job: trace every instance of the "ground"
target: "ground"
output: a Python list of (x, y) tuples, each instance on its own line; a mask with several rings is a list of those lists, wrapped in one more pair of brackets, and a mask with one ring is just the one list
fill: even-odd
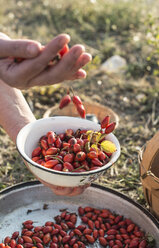
[[(121, 147), (121, 155), (118, 160), (96, 183), (104, 185), (115, 189), (127, 195), (142, 205), (147, 207), (144, 196), (139, 173), (139, 153), (148, 140), (158, 131), (159, 121), (158, 115), (159, 111), (159, 84), (157, 60), (158, 62), (157, 45), (151, 40), (147, 40), (146, 31), (152, 27), (151, 17), (148, 18), (148, 10), (143, 0), (142, 2), (142, 9), (139, 3), (135, 6), (131, 0), (130, 4), (120, 1), (116, 4), (111, 3), (106, 10), (107, 18), (105, 18), (105, 14), (100, 5), (104, 1), (100, 1), (95, 8), (91, 0), (84, 12), (81, 1), (76, 8), (72, 1), (68, 1), (68, 4), (61, 5), (56, 3), (54, 8), (49, 1), (38, 1), (39, 5), (32, 1), (12, 1), (12, 5), (6, 6), (4, 0), (4, 4), (0, 14), (2, 22), (2, 30), (15, 38), (19, 36), (40, 40), (42, 42), (47, 42), (52, 36), (64, 31), (70, 33), (72, 37), (71, 45), (78, 42), (85, 44), (88, 50), (93, 56), (93, 62), (86, 67), (88, 75), (86, 79), (73, 82), (68, 82), (68, 85), (72, 85), (75, 92), (80, 96), (83, 101), (88, 98), (105, 106), (109, 107), (119, 115), (119, 124), (114, 133), (119, 140)], [(27, 170), (15, 147), (1, 126), (0, 131), (0, 145), (1, 149), (0, 158), (0, 190), (17, 183), (35, 179)], [(63, 95), (66, 93), (66, 86), (60, 85), (55, 86), (29, 89), (30, 90), (22, 91), (33, 112), (37, 118), (41, 118), (48, 109), (58, 103)], [(100, 65), (108, 58), (114, 54), (118, 54), (124, 57), (128, 62), (127, 70), (121, 74), (110, 75), (100, 71)], [(67, 28), (62, 21), (64, 17), (66, 18)], [(156, 33), (151, 32), (152, 36), (156, 37)], [(79, 33), (76, 31), (80, 26)], [(152, 29), (155, 30), (155, 23)], [(154, 56), (151, 58), (153, 50)]]

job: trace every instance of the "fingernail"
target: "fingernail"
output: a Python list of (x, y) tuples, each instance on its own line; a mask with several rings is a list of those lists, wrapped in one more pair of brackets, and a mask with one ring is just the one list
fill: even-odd
[(77, 72), (76, 77), (80, 79), (81, 78), (86, 78), (87, 73), (85, 72), (87, 71), (85, 71), (82, 69)]
[(27, 48), (27, 53), (28, 51), (29, 55), (34, 56), (38, 54), (40, 50), (36, 44), (29, 44)]
[(70, 40), (70, 36), (66, 34), (64, 35), (62, 35), (59, 40), (59, 44), (62, 48), (65, 44), (66, 42), (67, 44)]
[(85, 51), (85, 47), (82, 45), (81, 44), (79, 48), (79, 46), (75, 48), (77, 49), (74, 50), (74, 55), (78, 58), (82, 53), (83, 52)]

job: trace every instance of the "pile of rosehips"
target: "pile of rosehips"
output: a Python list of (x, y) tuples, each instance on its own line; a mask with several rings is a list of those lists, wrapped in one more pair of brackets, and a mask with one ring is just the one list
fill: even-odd
[(115, 152), (116, 148), (115, 144), (110, 141), (106, 140), (106, 136), (114, 130), (115, 126), (115, 122), (109, 123), (111, 117), (106, 116), (101, 123), (101, 130), (97, 132), (90, 130), (79, 130), (73, 131), (72, 129), (68, 129), (63, 133), (57, 134), (53, 131), (50, 131), (45, 135), (40, 138), (38, 147), (35, 148), (32, 153), (32, 160), (37, 163), (47, 168), (59, 171), (68, 172), (84, 172), (98, 169), (108, 163), (113, 152)]
[(155, 247), (154, 241), (150, 244), (147, 236), (139, 227), (139, 226), (132, 222), (132, 220), (116, 214), (107, 209), (101, 209), (93, 208), (89, 206), (84, 207), (78, 206), (78, 214), (69, 212), (67, 209), (63, 209), (60, 214), (54, 217), (54, 221), (50, 220), (46, 221), (44, 225), (40, 226), (34, 226), (34, 222), (31, 220), (27, 220), (22, 223), (22, 228), (21, 232), (16, 231), (10, 236), (5, 237), (3, 243), (0, 244), (0, 248), (42, 248), (46, 247), (53, 248), (85, 248), (91, 246), (91, 247), (122, 248), (146, 248)]

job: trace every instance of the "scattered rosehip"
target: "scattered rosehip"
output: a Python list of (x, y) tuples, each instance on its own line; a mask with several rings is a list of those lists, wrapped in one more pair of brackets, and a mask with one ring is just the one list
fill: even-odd
[[(22, 223), (22, 229), (18, 231), (15, 230), (11, 235), (3, 238), (4, 242), (0, 244), (0, 248), (56, 248), (60, 247), (67, 248), (85, 248), (90, 246), (95, 247), (106, 247), (121, 248), (119, 247), (128, 248), (142, 248), (155, 247), (155, 241), (153, 237), (151, 237), (151, 241), (146, 233), (142, 231), (140, 227), (130, 219), (128, 219), (121, 215), (116, 214), (112, 211), (105, 208), (95, 208), (87, 205), (86, 207), (78, 206), (77, 213), (71, 212), (67, 209), (60, 210), (60, 213), (54, 217), (54, 221), (51, 220), (45, 221), (43, 225), (39, 226), (35, 226), (35, 222), (31, 220), (27, 220)], [(71, 171), (73, 166), (66, 161), (64, 167), (66, 171)], [(142, 233), (142, 236), (136, 235), (136, 229), (138, 233)], [(80, 168), (79, 171), (83, 171)]]

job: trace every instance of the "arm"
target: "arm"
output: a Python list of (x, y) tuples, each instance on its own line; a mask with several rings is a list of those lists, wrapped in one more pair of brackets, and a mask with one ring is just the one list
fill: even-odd
[[(11, 87), (6, 84), (2, 81), (0, 79), (0, 124), (5, 130), (13, 141), (15, 144), (17, 135), (21, 128), (25, 126), (27, 124), (35, 120), (35, 118), (28, 105), (20, 90)], [(72, 196), (80, 194), (86, 189), (89, 185), (78, 187), (72, 188), (74, 187), (60, 187), (54, 186), (40, 180), (43, 184), (51, 189), (55, 194), (60, 195), (67, 195)], [(27, 163), (24, 162), (27, 167)]]
[(0, 81), (0, 124), (3, 127), (10, 137), (14, 142), (16, 141), (16, 137), (21, 128), (30, 122), (35, 120), (35, 118), (28, 105), (23, 95), (20, 90), (11, 87), (7, 85), (1, 80)]

